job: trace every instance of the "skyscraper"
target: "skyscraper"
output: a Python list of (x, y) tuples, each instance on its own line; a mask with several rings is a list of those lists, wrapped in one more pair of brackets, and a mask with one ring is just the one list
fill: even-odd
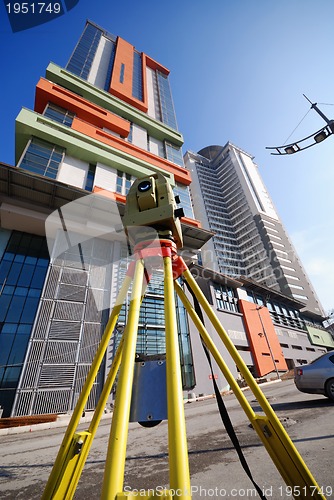
[(203, 227), (207, 227), (216, 234), (202, 249), (201, 258), (204, 266), (236, 278), (243, 276), (265, 285), (303, 302), (308, 310), (321, 315), (323, 310), (318, 298), (285, 230), (272, 201), (266, 189), (251, 155), (229, 142), (224, 146), (207, 146), (197, 153), (187, 152), (185, 156), (185, 165), (192, 174), (191, 190), (195, 215), (203, 223)]
[[(110, 34), (92, 22), (87, 23), (65, 69), (52, 63), (47, 67), (46, 76), (37, 82), (34, 111), (23, 108), (16, 119), (16, 167), (2, 165), (1, 176), (0, 289), (1, 329), (0, 400), (5, 416), (69, 411), (73, 408), (84, 381), (108, 317), (108, 305), (112, 304), (123, 277), (127, 252), (119, 241), (110, 242), (107, 237), (92, 238), (75, 247), (69, 246), (49, 258), (45, 238), (45, 220), (54, 210), (58, 211), (62, 220), (66, 219), (62, 207), (91, 193), (105, 193), (117, 203), (121, 214), (124, 209), (125, 197), (134, 179), (157, 172), (163, 173), (179, 196), (185, 213), (182, 223), (186, 253), (193, 254), (209, 236), (208, 232), (202, 231), (193, 216), (189, 193), (190, 175), (184, 166), (181, 148), (184, 139), (178, 130), (169, 83), (169, 70), (121, 38)], [(162, 283), (152, 282), (143, 303), (137, 349), (144, 354), (164, 352), (164, 318), (162, 312)], [(180, 344), (185, 388), (193, 385), (193, 372), (185, 316), (179, 313)], [(107, 352), (105, 364), (96, 380), (88, 407), (94, 407), (118, 341), (117, 333)], [(126, 320), (126, 304), (119, 318), (118, 331), (122, 330)], [(92, 273), (111, 262), (121, 262), (104, 272)]]

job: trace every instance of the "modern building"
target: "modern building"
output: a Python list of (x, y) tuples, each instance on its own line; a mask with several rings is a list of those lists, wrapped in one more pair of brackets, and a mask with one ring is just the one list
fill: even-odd
[[(6, 416), (69, 412), (74, 408), (127, 268), (128, 249), (118, 232), (111, 233), (110, 220), (123, 216), (126, 196), (134, 179), (159, 172), (164, 175), (180, 199), (185, 215), (181, 220), (184, 243), (182, 254), (189, 264), (196, 260), (200, 249), (216, 234), (211, 253), (202, 251), (202, 260), (208, 270), (196, 265), (192, 268), (209, 300), (245, 361), (256, 376), (285, 370), (333, 347), (320, 325), (321, 309), (298, 261), (290, 258), (290, 244), (267, 194), (259, 184), (255, 166), (249, 156), (233, 146), (207, 148), (196, 155), (187, 152), (185, 167), (181, 150), (183, 139), (178, 131), (170, 88), (168, 69), (121, 38), (112, 35), (88, 21), (65, 69), (51, 62), (36, 87), (34, 110), (22, 109), (16, 120), (16, 167), (0, 163), (0, 403)], [(165, 353), (165, 323), (163, 311), (163, 279), (157, 273), (151, 281), (142, 304), (136, 352), (145, 355)], [(176, 305), (183, 387), (201, 393), (211, 393), (196, 331), (177, 298)], [(123, 308), (86, 408), (95, 407), (127, 319), (128, 299)], [(191, 181), (191, 169), (194, 175), (193, 211), (189, 188)], [(229, 363), (232, 374), (238, 376), (235, 364)], [(308, 312), (301, 315), (306, 295)], [(219, 384), (222, 389), (227, 383), (221, 378)], [(198, 220), (204, 213), (203, 228)], [(273, 353), (272, 362), (267, 340)], [(231, 168), (235, 161), (239, 170)]]
[(298, 256), (285, 230), (251, 155), (229, 142), (223, 146), (207, 146), (197, 153), (189, 152), (185, 154), (185, 164), (192, 175), (191, 191), (195, 216), (202, 222), (203, 227), (209, 228), (215, 235), (201, 250), (201, 262), (203, 266), (235, 278), (242, 276), (280, 292), (305, 304), (307, 310), (317, 315), (323, 315), (324, 311)]
[[(114, 36), (88, 21), (65, 69), (50, 62), (44, 77), (37, 82), (34, 110), (22, 109), (16, 120), (16, 167), (1, 164), (0, 301), (1, 318), (0, 349), (0, 404), (4, 411), (2, 416), (68, 412), (74, 407), (99, 342), (112, 305), (123, 278), (128, 246), (117, 240), (110, 240), (107, 220), (109, 207), (116, 204), (121, 216), (124, 210), (125, 197), (134, 179), (158, 172), (163, 173), (180, 199), (185, 213), (181, 221), (185, 247), (185, 256), (192, 257), (211, 236), (194, 218), (189, 194), (190, 174), (184, 166), (181, 148), (184, 139), (178, 130), (169, 83), (169, 70), (120, 37)], [(150, 283), (142, 308), (137, 350), (144, 354), (164, 352), (164, 319), (162, 311), (162, 279)], [(72, 244), (76, 221), (69, 221), (68, 210), (71, 202), (78, 203), (80, 217), (87, 221), (97, 210), (88, 203), (99, 204), (100, 218), (94, 221), (99, 227), (99, 237), (86, 237), (77, 245)], [(187, 325), (182, 305), (177, 304), (184, 388), (193, 388), (194, 378)], [(105, 363), (96, 380), (87, 408), (94, 408), (119, 339), (117, 333), (108, 350)], [(57, 229), (51, 259), (47, 247), (45, 221), (55, 210), (62, 229)], [(120, 316), (117, 331), (121, 331), (126, 321), (126, 305)], [(95, 201), (84, 204), (88, 194)]]
[[(334, 341), (331, 335), (322, 325), (323, 317), (305, 310), (303, 302), (266, 286), (243, 277), (237, 279), (194, 264), (190, 269), (227, 334), (245, 363), (256, 378), (274, 379), (286, 371), (309, 362), (328, 350), (334, 349)], [(213, 394), (212, 374), (197, 330), (190, 320), (190, 333), (196, 381), (194, 391), (196, 396)], [(216, 346), (219, 350), (231, 374), (242, 383), (242, 378), (234, 361), (209, 321), (205, 321), (205, 326)], [(228, 383), (213, 359), (212, 360), (216, 381), (220, 390), (229, 389)]]

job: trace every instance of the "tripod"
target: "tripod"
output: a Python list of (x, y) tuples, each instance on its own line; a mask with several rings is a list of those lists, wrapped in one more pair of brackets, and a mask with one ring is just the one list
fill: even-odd
[[(59, 500), (72, 499), (118, 371), (118, 380), (101, 496), (103, 500), (132, 498), (131, 492), (123, 492), (127, 442), (138, 325), (141, 302), (145, 292), (146, 284), (158, 260), (163, 262), (165, 326), (166, 332), (166, 371), (169, 469), (170, 489), (155, 495), (150, 489), (144, 498), (172, 498), (173, 492), (177, 492), (177, 498), (191, 499), (191, 491), (179, 352), (174, 291), (176, 292), (200, 334), (203, 342), (218, 365), (285, 482), (296, 493), (295, 497), (307, 499), (320, 498), (326, 500), (312, 475), (259, 387), (196, 282), (184, 261), (178, 254), (173, 232), (170, 228), (159, 232), (159, 240), (137, 242), (134, 248), (134, 258), (129, 267), (85, 383), (79, 398), (42, 497), (43, 500), (55, 499)], [(78, 424), (116, 324), (121, 308), (131, 284), (132, 288), (127, 323), (91, 422), (87, 431), (77, 432)], [(228, 368), (218, 349), (209, 335), (203, 323), (178, 282), (179, 276), (187, 283), (212, 324), (260, 405), (265, 416), (256, 415)]]

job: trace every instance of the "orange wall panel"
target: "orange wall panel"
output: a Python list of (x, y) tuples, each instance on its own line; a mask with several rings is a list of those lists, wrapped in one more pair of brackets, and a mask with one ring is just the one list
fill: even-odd
[(134, 145), (97, 128), (90, 124), (75, 117), (71, 128), (88, 136), (111, 146), (136, 158), (143, 160), (153, 166), (151, 167), (157, 167), (168, 172), (174, 174), (175, 180), (185, 185), (189, 185), (191, 182), (190, 172), (186, 169), (170, 162)]
[(49, 102), (64, 108), (76, 114), (77, 117), (94, 125), (101, 128), (105, 127), (124, 137), (128, 136), (130, 129), (130, 122), (94, 104), (72, 92), (57, 85), (45, 79), (41, 78), (36, 87), (35, 104), (35, 111), (42, 114), (46, 106)]
[[(239, 305), (244, 318), (246, 329), (254, 363), (255, 364), (258, 376), (263, 376), (271, 372), (275, 371), (275, 363), (278, 370), (285, 371), (288, 369), (283, 353), (268, 310), (265, 306), (260, 308), (257, 304), (243, 300), (239, 300)], [(269, 343), (275, 362), (273, 361), (268, 344)]]
[[(145, 112), (148, 110), (147, 93), (145, 86), (146, 78), (144, 78), (143, 85), (143, 95), (144, 101), (141, 101), (132, 96), (133, 68), (134, 48), (131, 44), (119, 37), (117, 39), (116, 51), (112, 75), (109, 91), (111, 94), (123, 100), (129, 104)], [(123, 81), (121, 81), (122, 66), (124, 69)], [(146, 74), (145, 69), (143, 66), (143, 78)]]

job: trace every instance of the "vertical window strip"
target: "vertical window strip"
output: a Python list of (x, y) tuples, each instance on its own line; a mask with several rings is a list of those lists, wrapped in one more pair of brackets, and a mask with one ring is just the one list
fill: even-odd
[(95, 176), (96, 170), (96, 165), (94, 164), (89, 164), (89, 168), (87, 173), (87, 177), (86, 181), (85, 190), (92, 191), (93, 189)]
[(138, 100), (143, 101), (143, 85), (142, 81), (143, 77), (142, 72), (142, 59), (141, 54), (136, 51), (134, 51), (133, 66), (133, 71), (132, 92), (132, 96), (138, 99)]
[(49, 262), (48, 250), (45, 237), (37, 236), (21, 232), (13, 231), (7, 245), (6, 249), (0, 262), (0, 281), (2, 292), (0, 296), (0, 364), (3, 368), (0, 372), (0, 404), (4, 410), (4, 416), (9, 416), (15, 392), (21, 372), (32, 328), (39, 302), (47, 271)]
[(166, 142), (165, 144), (166, 150), (166, 155), (168, 160), (174, 163), (183, 167), (184, 165), (183, 159), (182, 152), (181, 148), (175, 146), (170, 143)]
[(119, 80), (123, 85), (124, 81), (125, 65), (123, 62), (121, 65), (120, 72), (120, 76)]
[(96, 51), (102, 34), (100, 30), (92, 25), (91, 24), (87, 24), (83, 33), (68, 63), (66, 67), (67, 70), (86, 80), (87, 80)]
[(106, 79), (105, 83), (104, 90), (108, 91), (110, 87), (111, 79), (114, 63), (116, 51), (116, 43), (110, 40), (110, 43), (112, 43), (112, 45), (109, 63), (107, 72)]
[(177, 130), (177, 126), (175, 112), (170, 88), (168, 78), (167, 76), (158, 71), (157, 72), (157, 76), (159, 96), (162, 119), (162, 122)]

